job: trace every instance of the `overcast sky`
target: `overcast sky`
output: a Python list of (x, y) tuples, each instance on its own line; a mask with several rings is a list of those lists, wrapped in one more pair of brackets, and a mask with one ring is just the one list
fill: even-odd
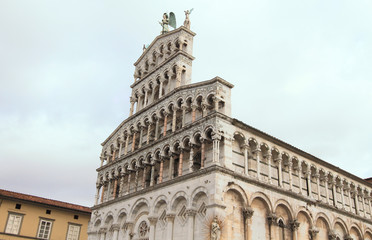
[(0, 0), (0, 188), (90, 206), (94, 203), (96, 169), (100, 163), (101, 142), (128, 116), (129, 108), (130, 85), (133, 81), (134, 63), (141, 54), (143, 44), (149, 44), (162, 30), (158, 23), (165, 11), (175, 11), (178, 26), (184, 22), (183, 10), (195, 8), (191, 15), (191, 29), (197, 34), (194, 41), (193, 83), (219, 76), (234, 84), (232, 101), (233, 117), (352, 173), (363, 178), (372, 177), (372, 2), (367, 0), (353, 1), (331, 0), (291, 1), (287, 0), (197, 1), (101, 1), (95, 0), (65, 1), (35, 0)]

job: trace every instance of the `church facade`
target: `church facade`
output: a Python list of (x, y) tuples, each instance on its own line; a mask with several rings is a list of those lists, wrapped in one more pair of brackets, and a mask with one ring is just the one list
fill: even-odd
[(122, 122), (102, 144), (101, 166), (97, 169), (96, 196), (88, 231), (88, 240), (202, 240), (206, 239), (219, 240), (305, 240), (309, 239), (329, 240), (372, 240), (372, 210), (371, 206), (372, 184), (246, 124), (231, 117), (231, 94), (232, 84), (218, 77), (206, 81), (191, 83), (193, 39), (195, 35), (189, 28), (189, 23), (172, 31), (163, 33), (154, 39), (135, 63), (134, 81), (130, 101), (131, 105), (129, 117)]

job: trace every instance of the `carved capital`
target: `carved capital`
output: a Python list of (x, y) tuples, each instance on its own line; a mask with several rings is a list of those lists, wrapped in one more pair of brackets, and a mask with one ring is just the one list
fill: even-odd
[(344, 238), (344, 240), (353, 240), (353, 239), (350, 235), (346, 235)]
[(309, 230), (309, 235), (311, 236), (311, 240), (312, 238), (313, 240), (319, 231), (318, 229), (314, 228), (310, 229)]
[(167, 214), (165, 217), (168, 222), (171, 221), (173, 221), (176, 215), (174, 214)]
[(298, 230), (300, 223), (296, 220), (298, 219), (294, 219), (294, 220), (290, 222), (290, 227), (292, 231), (297, 231), (297, 228)]
[(331, 230), (328, 235), (328, 239), (331, 240), (336, 240), (337, 236), (334, 231)]
[(118, 224), (114, 224), (111, 226), (111, 230), (114, 231), (119, 231), (120, 229), (120, 225)]
[(150, 225), (156, 225), (156, 224), (158, 220), (158, 218), (156, 217), (148, 217), (148, 219), (150, 223)]
[(254, 210), (250, 207), (246, 207), (248, 208), (244, 208), (243, 211), (242, 209), (243, 215), (246, 219), (250, 219), (253, 215), (254, 214)]
[(99, 231), (99, 233), (106, 233), (107, 232), (107, 228), (100, 228)]
[(269, 225), (276, 225), (277, 223), (277, 217), (275, 213), (270, 213), (267, 217)]
[(197, 213), (198, 212), (194, 209), (187, 209), (186, 212), (187, 215), (191, 217), (196, 215)]

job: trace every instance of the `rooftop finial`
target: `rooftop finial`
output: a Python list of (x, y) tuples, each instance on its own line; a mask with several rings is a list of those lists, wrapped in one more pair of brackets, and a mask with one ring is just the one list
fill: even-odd
[(192, 9), (184, 11), (185, 13), (185, 17), (184, 26), (188, 29), (190, 29), (191, 22), (190, 21), (189, 16), (194, 9), (192, 7)]
[(174, 13), (172, 12), (170, 12), (169, 17), (167, 13), (165, 13), (163, 14), (163, 18), (161, 22), (159, 20), (159, 24), (163, 27), (162, 28), (161, 34), (164, 34), (168, 32), (169, 30), (169, 25), (174, 28), (176, 28), (176, 18)]

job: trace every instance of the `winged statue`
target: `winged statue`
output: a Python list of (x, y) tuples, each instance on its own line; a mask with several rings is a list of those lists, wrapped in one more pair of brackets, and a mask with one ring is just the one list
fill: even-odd
[(163, 14), (163, 18), (161, 22), (159, 20), (159, 24), (162, 26), (162, 30), (161, 34), (164, 34), (168, 32), (169, 30), (169, 26), (170, 26), (175, 29), (176, 27), (176, 17), (174, 13), (172, 12), (170, 12), (169, 15), (166, 13)]
[(193, 7), (192, 9), (184, 11), (185, 13), (185, 17), (184, 26), (189, 29), (190, 29), (191, 22), (190, 21), (189, 16), (192, 12), (194, 9)]

